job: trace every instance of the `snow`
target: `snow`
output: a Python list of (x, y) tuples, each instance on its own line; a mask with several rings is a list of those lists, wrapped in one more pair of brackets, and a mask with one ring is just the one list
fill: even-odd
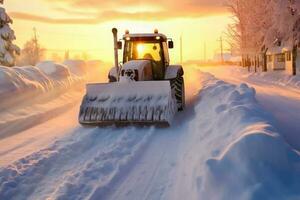
[(0, 7), (0, 20), (6, 22), (6, 23), (10, 23), (13, 21), (11, 19), (7, 14), (4, 8), (2, 7)]
[(227, 0), (227, 6), (235, 19), (233, 23), (229, 25), (228, 34), (230, 42), (234, 47), (235, 52), (243, 54), (245, 58), (251, 56), (258, 56), (266, 50), (269, 49), (268, 54), (281, 53), (282, 47), (287, 47), (290, 49), (298, 43), (300, 36), (299, 31), (300, 23), (299, 19), (300, 7), (299, 1), (295, 0), (262, 0), (258, 1), (254, 0), (243, 0), (245, 1)]
[(250, 73), (248, 76), (248, 78), (254, 80), (258, 80), (263, 81), (267, 83), (277, 84), (278, 85), (292, 87), (296, 88), (300, 88), (300, 77), (299, 75), (295, 76), (289, 75), (283, 73), (273, 72), (268, 72), (266, 73), (260, 72), (258, 73)]
[[(286, 87), (291, 87), (296, 89), (300, 88), (300, 76), (298, 75), (295, 76), (286, 74), (286, 73), (278, 71), (258, 72), (248, 72), (246, 68), (244, 68), (237, 66), (229, 66), (231, 67), (227, 67), (228, 71), (235, 77), (241, 76), (243, 79), (247, 79), (254, 82), (261, 82), (266, 83), (273, 84)], [(220, 69), (220, 71), (224, 72), (224, 70)], [(219, 68), (223, 68), (221, 67), (217, 67), (216, 69)], [(211, 68), (209, 68), (213, 70), (215, 69)]]
[[(75, 87), (75, 88), (61, 94), (46, 93), (46, 95), (40, 95), (37, 97), (33, 98), (29, 101), (24, 101), (13, 106), (9, 106), (9, 109), (5, 108), (1, 110), (0, 115), (0, 139), (10, 138), (11, 136), (18, 135), (22, 131), (29, 129), (47, 121), (53, 118), (57, 118), (61, 114), (74, 107), (74, 104), (78, 108), (79, 106), (79, 102), (82, 97), (82, 91)], [(6, 160), (7, 156), (1, 154), (0, 164)], [(77, 122), (78, 110), (77, 109), (74, 113), (76, 124)], [(33, 132), (30, 135), (35, 142), (37, 138), (33, 138)], [(2, 149), (8, 144), (5, 143), (1, 145)], [(9, 158), (14, 160), (15, 156), (10, 155)], [(65, 121), (69, 121), (71, 117), (68, 117)], [(53, 132), (49, 135), (55, 135)], [(20, 139), (16, 139), (17, 141), (21, 141)], [(9, 142), (10, 146), (13, 142)], [(63, 123), (67, 125), (67, 122)], [(25, 152), (23, 147), (22, 151), (23, 150)]]
[[(133, 160), (136, 154), (147, 142), (154, 129), (140, 131), (142, 130), (129, 129), (128, 131), (115, 131), (111, 134), (112, 129), (105, 129), (103, 133), (99, 133), (95, 130), (91, 130), (82, 135), (81, 129), (61, 141), (58, 141), (49, 147), (18, 161), (15, 166), (10, 166), (0, 171), (1, 180), (0, 195), (1, 199), (13, 198), (18, 199), (22, 198), (26, 196), (33, 199), (86, 199), (90, 198), (92, 193), (98, 191), (102, 188), (103, 190), (110, 185), (115, 177), (123, 173), (126, 168), (127, 163)], [(64, 176), (62, 181), (57, 181), (61, 178), (58, 174), (51, 176), (46, 176), (42, 181), (40, 177), (52, 172), (56, 167)], [(47, 182), (49, 187), (46, 188), (36, 184), (39, 180), (43, 183)]]
[[(51, 123), (45, 123), (26, 131), (26, 135), (49, 135), (53, 132), (57, 135), (66, 135), (44, 145), (41, 141), (38, 148), (30, 151), (26, 146), (28, 141), (21, 140), (19, 144), (14, 135), (5, 139), (16, 141), (14, 145), (1, 145), (0, 154), (9, 157), (12, 152), (19, 151), (17, 159), (0, 167), (0, 199), (36, 199), (188, 199), (250, 199), (299, 199), (300, 154), (287, 141), (281, 130), (276, 128), (277, 120), (271, 113), (265, 111), (265, 106), (258, 103), (256, 90), (241, 81), (251, 77), (233, 67), (229, 68), (215, 68), (217, 76), (236, 84), (225, 82), (214, 77), (213, 75), (189, 68), (186, 74), (190, 76), (187, 80), (188, 97), (186, 111), (175, 116), (173, 126), (167, 129), (126, 127), (120, 128), (113, 127), (103, 128), (84, 128), (79, 126), (73, 115), (78, 110), (74, 109), (68, 117), (53, 119)], [(67, 125), (68, 129), (64, 130), (61, 122), (69, 119), (73, 122)], [(22, 154), (22, 147), (28, 150), (26, 154)], [(267, 84), (265, 91), (271, 89)], [(38, 137), (31, 141), (39, 141)], [(205, 69), (214, 72), (212, 68)], [(261, 91), (257, 86), (259, 95)], [(256, 82), (262, 87), (261, 82)]]
[(22, 76), (27, 79), (34, 82), (38, 82), (42, 87), (45, 91), (49, 91), (49, 90), (53, 89), (53, 81), (42, 72), (39, 68), (31, 66), (25, 66), (21, 67), (14, 67), (13, 69)]
[(155, 122), (159, 121), (171, 123), (177, 109), (176, 102), (172, 97), (172, 93), (169, 81), (148, 81), (142, 82), (136, 81), (138, 82), (124, 82), (104, 84), (87, 84), (87, 94), (84, 101), (81, 106), (80, 113), (80, 122), (88, 122), (88, 123), (100, 121), (132, 121), (145, 122), (143, 121)]
[[(65, 65), (54, 63), (50, 61), (40, 63), (36, 66), (13, 67), (9, 68), (9, 67), (0, 66), (0, 95), (6, 97), (0, 104), (2, 106), (13, 103), (14, 104), (19, 103), (30, 97), (33, 98), (34, 96), (43, 94), (49, 92), (54, 91), (58, 91), (61, 89), (67, 89), (74, 85), (78, 84), (82, 84), (85, 76), (75, 76), (71, 74), (69, 68)], [(75, 67), (72, 68), (75, 69)]]
[[(200, 69), (202, 70), (209, 71), (215, 75), (219, 78), (225, 80), (234, 84), (246, 83), (250, 85), (256, 89), (257, 93), (256, 97), (260, 104), (269, 112), (276, 118), (275, 126), (284, 137), (291, 146), (299, 151), (300, 149), (300, 140), (299, 136), (300, 124), (299, 125), (300, 101), (299, 88), (297, 82), (298, 76), (287, 76), (284, 74), (279, 72), (275, 73), (274, 72), (258, 73), (250, 73), (245, 69), (240, 67), (234, 66), (223, 67), (219, 66), (220, 67), (204, 67)], [(279, 80), (283, 80), (283, 76), (287, 78), (286, 80), (296, 80), (292, 82), (289, 81), (290, 85), (285, 83), (287, 82)], [(266, 79), (262, 77), (269, 77)]]
[(135, 69), (138, 70), (140, 69), (142, 72), (142, 68), (143, 69), (152, 63), (148, 60), (132, 60), (130, 61), (125, 63), (122, 67), (122, 69), (127, 70)]
[[(149, 80), (151, 76), (149, 76), (149, 73), (151, 73), (151, 62), (148, 60), (132, 60), (130, 61), (125, 63), (122, 67), (120, 81), (123, 79), (126, 81), (127, 78), (134, 79), (136, 75), (138, 79), (139, 80)], [(131, 74), (129, 78), (127, 74)], [(111, 74), (117, 74), (112, 72)], [(136, 73), (135, 71), (137, 71), (137, 75)], [(112, 70), (115, 69), (114, 67)], [(146, 72), (148, 73), (145, 73)]]
[[(276, 130), (273, 125), (274, 121), (273, 117), (264, 111), (257, 103), (255, 97), (255, 90), (244, 84), (237, 86), (233, 85), (211, 78), (201, 92), (199, 97), (201, 100), (195, 107), (196, 118), (191, 122), (193, 129), (208, 133), (206, 137), (201, 139), (201, 145), (207, 146), (206, 150), (215, 152), (214, 158), (207, 159), (200, 189), (200, 195), (201, 199), (287, 199), (296, 195), (300, 195), (298, 188), (300, 187), (300, 182), (297, 178), (300, 174), (300, 155), (287, 144), (283, 138)], [(197, 124), (196, 128), (193, 126), (198, 122), (202, 122)], [(211, 144), (212, 148), (208, 148)]]
[(180, 69), (183, 67), (180, 65), (169, 65), (171, 66), (167, 67), (165, 77), (165, 79), (169, 80), (172, 79), (176, 78), (181, 71)]
[(42, 71), (53, 79), (60, 80), (68, 79), (71, 75), (70, 69), (65, 65), (61, 64), (55, 63), (52, 61), (45, 61), (37, 64), (37, 67), (42, 70)]
[(14, 32), (11, 28), (9, 24), (13, 24), (11, 19), (6, 12), (6, 10), (2, 7), (0, 7), (0, 21), (1, 25), (0, 32), (0, 50), (1, 54), (0, 59), (1, 65), (11, 66), (14, 65), (15, 59), (16, 54), (20, 54), (20, 50), (19, 47), (12, 43), (16, 38)]
[(85, 61), (79, 60), (66, 60), (62, 63), (65, 65), (70, 69), (71, 73), (72, 73), (78, 76), (86, 76), (87, 71), (88, 71), (87, 69), (87, 65)]

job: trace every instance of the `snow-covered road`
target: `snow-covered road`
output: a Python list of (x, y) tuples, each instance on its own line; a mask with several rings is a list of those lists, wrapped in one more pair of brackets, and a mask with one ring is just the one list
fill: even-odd
[[(56, 117), (36, 126), (0, 139), (0, 199), (117, 199), (131, 200), (138, 199), (226, 199), (286, 199), (300, 196), (298, 189), (300, 185), (298, 178), (300, 174), (300, 155), (289, 146), (285, 142), (272, 126), (273, 122), (272, 116), (265, 112), (255, 101), (254, 90), (240, 82), (249, 82), (238, 77), (228, 78), (231, 69), (221, 69), (205, 68), (220, 78), (239, 85), (231, 85), (215, 79), (210, 75), (193, 70), (187, 70), (187, 92), (188, 100), (186, 110), (176, 116), (173, 127), (166, 129), (128, 127), (124, 128), (109, 127), (105, 128), (82, 128), (77, 122), (78, 104)], [(268, 85), (248, 81), (258, 90), (258, 98), (261, 105), (275, 114), (280, 132), (287, 137), (289, 133), (296, 137), (294, 130), (299, 131), (298, 125), (294, 125), (283, 116), (284, 106), (289, 106), (291, 115), (296, 120), (300, 120), (297, 114), (299, 95), (298, 90), (289, 90), (288, 94), (284, 92), (285, 88), (274, 87), (275, 94), (271, 92)], [(295, 147), (299, 144), (295, 141), (287, 141)], [(287, 131), (287, 124), (292, 131)], [(282, 103), (282, 107), (277, 104)]]

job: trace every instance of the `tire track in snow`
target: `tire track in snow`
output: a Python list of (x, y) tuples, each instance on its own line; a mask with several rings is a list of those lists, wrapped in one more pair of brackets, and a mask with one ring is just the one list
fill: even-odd
[[(54, 144), (49, 147), (28, 156), (19, 160), (13, 164), (1, 169), (0, 174), (1, 179), (0, 182), (0, 199), (17, 199), (21, 198), (28, 197), (42, 181), (50, 172), (53, 167), (59, 164), (65, 163), (78, 153), (85, 150), (89, 148), (91, 141), (87, 142), (86, 138), (92, 130), (86, 133), (86, 135), (80, 135), (81, 129), (78, 129), (71, 139), (68, 137), (60, 141), (55, 142)], [(85, 140), (85, 144), (81, 142)]]
[(122, 167), (130, 162), (134, 156), (143, 146), (147, 142), (153, 131), (142, 129), (117, 129), (113, 128), (99, 129), (88, 129), (78, 128), (74, 134), (56, 142), (50, 147), (35, 153), (16, 162), (6, 168), (0, 169), (0, 199), (46, 199), (50, 197), (50, 199), (84, 199), (90, 195), (98, 188), (104, 188), (117, 175)]

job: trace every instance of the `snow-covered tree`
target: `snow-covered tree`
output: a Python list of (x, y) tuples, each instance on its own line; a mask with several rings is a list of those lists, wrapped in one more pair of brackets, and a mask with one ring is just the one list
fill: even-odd
[(234, 23), (228, 26), (228, 35), (232, 44), (236, 45), (236, 49), (239, 49), (242, 54), (249, 53), (249, 52), (254, 53), (260, 51), (261, 46), (264, 40), (265, 32), (271, 25), (270, 12), (267, 8), (271, 0), (227, 0), (227, 6), (233, 15)]
[(270, 47), (283, 44), (287, 46), (291, 46), (300, 41), (300, 0), (227, 0), (228, 9), (233, 13), (234, 23), (229, 26), (228, 30), (228, 34), (232, 43), (239, 47), (241, 53), (256, 53), (260, 52), (262, 47), (270, 48)]
[[(19, 47), (14, 44), (13, 43), (13, 42), (16, 38), (14, 32), (11, 28), (10, 25), (13, 21), (12, 20), (8, 15), (3, 7), (0, 7), (0, 64), (6, 66), (12, 66), (16, 63), (15, 62), (16, 55), (20, 53), (20, 51)], [(0, 0), (0, 4), (3, 4), (3, 0)]]

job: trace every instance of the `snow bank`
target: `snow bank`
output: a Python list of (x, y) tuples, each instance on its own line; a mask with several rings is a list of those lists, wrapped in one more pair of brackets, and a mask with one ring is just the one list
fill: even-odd
[[(23, 92), (25, 92), (35, 90), (43, 90), (43, 87), (41, 83), (37, 81), (33, 81), (31, 77), (40, 75), (40, 71), (38, 70), (35, 71), (34, 69), (27, 73), (25, 73), (29, 71), (28, 68), (23, 70), (21, 70), (18, 68), (12, 68), (4, 67), (0, 66), (0, 96), (7, 97), (7, 98), (13, 95), (19, 95)], [(46, 82), (41, 81), (44, 83)]]
[(204, 167), (201, 164), (198, 169), (203, 169), (203, 173), (198, 185), (199, 198), (204, 199), (218, 200), (239, 199), (292, 199), (300, 196), (300, 157), (299, 153), (292, 149), (276, 131), (273, 127), (274, 122), (271, 116), (263, 111), (256, 101), (255, 96), (255, 90), (244, 84), (237, 86), (215, 79), (212, 75), (202, 74), (202, 83), (204, 86), (199, 95), (199, 101), (195, 107), (195, 117), (190, 123), (191, 128), (195, 134), (201, 136), (201, 149), (212, 155), (212, 158), (207, 158)]
[(69, 87), (72, 83), (73, 79), (72, 79), (70, 70), (66, 65), (55, 63), (51, 61), (45, 61), (37, 64), (37, 68), (38, 68), (41, 70), (52, 79), (56, 81), (56, 83), (63, 87)]
[(284, 71), (278, 71), (258, 72), (250, 72), (245, 68), (244, 68), (237, 66), (229, 66), (223, 69), (230, 68), (230, 73), (232, 73), (238, 76), (241, 76), (246, 79), (252, 80), (256, 82), (261, 82), (270, 83), (283, 86), (287, 86), (296, 88), (300, 88), (300, 76), (298, 75), (294, 76), (286, 74)]
[(31, 66), (25, 66), (23, 67), (14, 67), (13, 69), (22, 76), (28, 80), (35, 82), (41, 85), (44, 90), (44, 91), (48, 91), (52, 89), (53, 89), (53, 82), (47, 75), (42, 72), (39, 68)]
[[(37, 95), (54, 90), (66, 89), (77, 83), (82, 83), (85, 76), (73, 75), (70, 70), (66, 65), (56, 63), (49, 61), (39, 63), (37, 66), (12, 67), (12, 68), (0, 66), (0, 96), (5, 98), (1, 100), (0, 106), (7, 102), (12, 103), (12, 98), (14, 103), (18, 100), (24, 100), (24, 98), (32, 98), (31, 94), (32, 95)], [(75, 70), (76, 66), (72, 66), (72, 69)]]
[(273, 72), (262, 72), (258, 73), (252, 73), (248, 75), (248, 78), (251, 79), (258, 80), (262, 81), (279, 85), (284, 86), (288, 86), (298, 88), (300, 88), (300, 77), (299, 75), (295, 76), (288, 75), (283, 73)]

